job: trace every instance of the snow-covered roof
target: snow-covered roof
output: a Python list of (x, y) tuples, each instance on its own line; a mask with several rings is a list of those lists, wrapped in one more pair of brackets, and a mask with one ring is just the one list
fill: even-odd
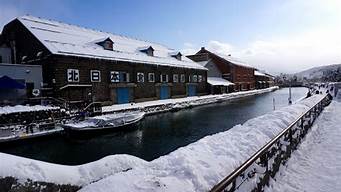
[(183, 54), (179, 51), (172, 51), (174, 52), (170, 52), (169, 55), (173, 56), (176, 55), (180, 55), (178, 54), (182, 55)]
[(267, 76), (267, 75), (256, 70), (254, 72), (255, 77), (256, 76)]
[[(30, 16), (22, 16), (17, 19), (39, 40), (52, 54), (84, 57), (91, 58), (96, 58), (110, 60), (127, 61), (135, 63), (143, 63), (156, 65), (160, 65), (207, 70), (207, 69), (187, 58), (182, 59), (181, 61), (169, 55), (170, 52), (174, 52), (174, 50), (160, 44), (145, 41), (95, 30), (46, 19)], [(104, 49), (103, 47), (95, 43), (102, 39), (106, 39), (109, 38), (114, 42), (113, 47), (113, 51)], [(140, 47), (149, 47), (150, 45), (154, 50), (154, 56), (150, 56), (140, 52)]]
[(224, 59), (234, 64), (241, 66), (252, 68), (255, 68), (245, 62), (240, 60), (239, 58), (234, 57), (222, 54), (219, 54), (215, 53), (215, 54)]
[(250, 65), (246, 62), (245, 61), (241, 61), (239, 58), (233, 57), (232, 56), (219, 53), (218, 53), (214, 51), (208, 50), (205, 48), (205, 49), (211, 53), (212, 53), (223, 59), (225, 59), (225, 60), (230, 62), (236, 65), (242, 66), (250, 68), (254, 68), (254, 67)]
[(206, 66), (207, 64), (208, 63), (212, 60), (205, 60), (207, 61), (203, 61), (197, 62), (197, 63), (202, 66)]
[(208, 76), (207, 81), (210, 85), (217, 86), (228, 86), (233, 85), (235, 84), (225, 79), (217, 77), (209, 77)]

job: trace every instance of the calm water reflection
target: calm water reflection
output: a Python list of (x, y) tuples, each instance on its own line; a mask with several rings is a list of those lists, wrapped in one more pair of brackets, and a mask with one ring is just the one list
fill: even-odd
[[(138, 129), (130, 131), (120, 132), (99, 136), (90, 139), (82, 140), (72, 140), (62, 137), (57, 137), (40, 139), (36, 141), (24, 142), (9, 146), (2, 146), (0, 151), (45, 161), (63, 164), (81, 164), (97, 160), (105, 156), (115, 154), (129, 154), (137, 156), (146, 160), (151, 160), (175, 150), (179, 147), (184, 146), (196, 141), (205, 136), (227, 130), (237, 124), (240, 124), (251, 118), (264, 114), (273, 110), (273, 97), (275, 100), (277, 109), (288, 105), (288, 89), (285, 88), (272, 92), (235, 100), (228, 102), (187, 109), (173, 113), (164, 113), (146, 117), (141, 123)], [(305, 96), (307, 92), (307, 88), (293, 88), (292, 93), (293, 101), (297, 100)]]

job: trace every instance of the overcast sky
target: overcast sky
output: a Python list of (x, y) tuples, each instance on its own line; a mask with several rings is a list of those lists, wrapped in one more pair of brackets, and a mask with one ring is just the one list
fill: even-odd
[(341, 63), (341, 0), (219, 0), (212, 1), (196, 0), (173, 0), (168, 2), (156, 0), (138, 0), (134, 1), (122, 0), (87, 1), (83, 0), (47, 0), (0, 0), (0, 29), (9, 21), (18, 16), (28, 14), (115, 33), (164, 44), (172, 48), (182, 51), (187, 54), (196, 53), (203, 45), (210, 50), (226, 55), (231, 54), (253, 66), (269, 72), (277, 74), (281, 72), (288, 73), (296, 72), (316, 66)]

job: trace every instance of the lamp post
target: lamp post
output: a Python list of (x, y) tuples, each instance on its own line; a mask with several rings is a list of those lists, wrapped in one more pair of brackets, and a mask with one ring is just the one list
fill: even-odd
[[(288, 78), (289, 90), (288, 104), (291, 105), (292, 103), (291, 90), (291, 79)], [(283, 79), (285, 83), (286, 78), (285, 75), (283, 78)]]

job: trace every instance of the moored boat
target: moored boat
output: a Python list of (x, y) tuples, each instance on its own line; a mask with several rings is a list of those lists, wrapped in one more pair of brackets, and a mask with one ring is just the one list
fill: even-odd
[(65, 132), (70, 133), (74, 135), (85, 133), (101, 132), (108, 131), (121, 130), (122, 128), (126, 128), (130, 126), (132, 126), (144, 118), (146, 112), (142, 112), (138, 111), (136, 112), (130, 112), (120, 113), (110, 114), (92, 117), (87, 119), (83, 121), (75, 122), (61, 125), (65, 131)]

